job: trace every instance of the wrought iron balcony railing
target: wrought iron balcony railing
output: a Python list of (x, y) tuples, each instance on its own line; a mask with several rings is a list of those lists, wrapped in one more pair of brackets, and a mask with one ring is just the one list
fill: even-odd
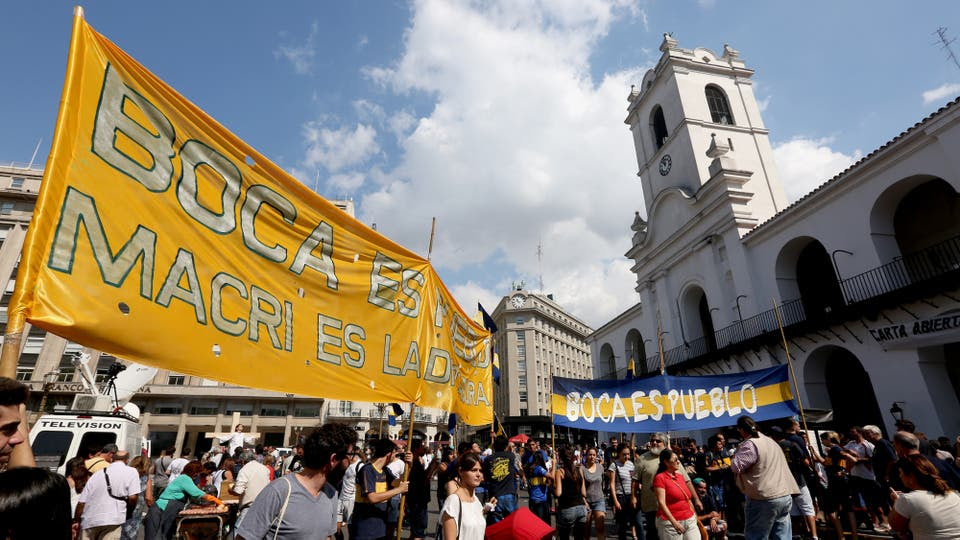
[[(859, 308), (859, 304), (880, 299), (893, 293), (905, 293), (913, 289), (920, 291), (933, 286), (942, 286), (946, 280), (957, 280), (960, 276), (960, 235), (896, 259), (892, 262), (840, 281), (839, 285), (843, 295), (843, 305), (835, 312), (829, 312), (819, 321), (810, 321), (801, 298), (788, 301), (778, 306), (784, 330), (788, 330), (803, 324), (835, 320)], [(664, 351), (664, 367), (671, 367), (704, 359), (712, 355), (720, 355), (731, 351), (734, 347), (764, 337), (768, 338), (779, 333), (775, 309), (770, 309), (715, 331), (711, 340), (704, 336)], [(660, 362), (659, 355), (655, 354), (646, 358), (648, 373), (659, 372)]]

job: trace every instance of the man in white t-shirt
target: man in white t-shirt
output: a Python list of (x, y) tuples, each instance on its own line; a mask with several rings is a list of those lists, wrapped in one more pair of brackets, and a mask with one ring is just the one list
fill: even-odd
[(87, 482), (78, 499), (74, 520), (82, 530), (84, 539), (111, 540), (119, 540), (121, 536), (121, 526), (126, 520), (127, 507), (135, 507), (140, 493), (140, 480), (138, 471), (125, 463), (129, 456), (128, 452), (123, 451), (116, 453), (112, 463), (107, 467), (93, 474)]
[(880, 492), (880, 487), (872, 467), (872, 459), (874, 451), (874, 445), (864, 437), (862, 430), (858, 427), (851, 427), (848, 434), (849, 441), (844, 448), (857, 456), (857, 460), (850, 471), (850, 487), (856, 506), (858, 498), (862, 499), (870, 514), (874, 519), (874, 524), (879, 532), (887, 532), (890, 528), (885, 524), (886, 518), (881, 508), (882, 500), (887, 494)]

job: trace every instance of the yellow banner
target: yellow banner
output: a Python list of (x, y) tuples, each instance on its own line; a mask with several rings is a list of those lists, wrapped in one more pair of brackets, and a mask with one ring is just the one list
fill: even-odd
[(256, 388), (345, 400), (409, 402), (453, 411), (466, 424), (478, 425), (492, 422), (488, 332), (463, 312), (427, 260), (373, 231), (303, 186), (172, 89), (76, 16), (65, 84), (52, 148), (20, 264), (7, 333), (21, 331), (25, 321), (82, 344), (147, 365)]

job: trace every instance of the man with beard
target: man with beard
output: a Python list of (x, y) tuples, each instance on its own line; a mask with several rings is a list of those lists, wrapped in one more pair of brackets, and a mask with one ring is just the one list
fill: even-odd
[(22, 444), (30, 439), (25, 406), (30, 390), (23, 384), (10, 378), (0, 377), (0, 471), (14, 467), (35, 466), (33, 454), (29, 444)]
[(314, 429), (304, 441), (303, 468), (300, 472), (284, 476), (272, 482), (260, 492), (237, 531), (237, 538), (251, 540), (265, 537), (290, 540), (325, 539), (336, 534), (338, 499), (338, 488), (348, 463), (349, 456), (357, 439), (355, 430), (342, 424), (325, 424)]
[[(658, 508), (657, 496), (653, 488), (653, 480), (657, 473), (660, 462), (659, 456), (663, 449), (668, 448), (669, 438), (665, 433), (658, 432), (653, 434), (650, 438), (648, 445), (649, 450), (637, 458), (635, 465), (636, 477), (639, 484), (638, 492), (640, 497), (640, 509), (643, 514), (645, 523), (645, 540), (656, 540), (658, 536), (656, 524), (656, 516)], [(689, 475), (683, 467), (678, 470), (682, 475), (688, 491), (692, 497), (697, 512), (702, 510), (702, 504), (693, 486)]]

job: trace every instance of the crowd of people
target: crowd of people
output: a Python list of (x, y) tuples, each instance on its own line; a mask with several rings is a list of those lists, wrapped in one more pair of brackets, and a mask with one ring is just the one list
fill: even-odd
[[(560, 539), (606, 538), (607, 514), (611, 512), (619, 540), (722, 539), (734, 531), (750, 539), (817, 538), (822, 531), (835, 538), (860, 536), (869, 531), (922, 539), (960, 538), (960, 438), (929, 440), (904, 419), (888, 441), (877, 426), (851, 427), (847, 433), (819, 432), (819, 446), (804, 433), (796, 419), (760, 424), (740, 416), (735, 429), (717, 431), (702, 446), (691, 438), (673, 439), (656, 432), (637, 445), (633, 439), (612, 438), (608, 444), (551, 446), (531, 438), (519, 447), (503, 436), (493, 437), (488, 449), (472, 441), (430, 450), (423, 440), (413, 439), (406, 448), (384, 438), (358, 445), (355, 429), (338, 423), (316, 427), (288, 456), (269, 446), (246, 447), (242, 435), (227, 447), (216, 447), (195, 460), (190, 449), (164, 449), (159, 457), (133, 456), (110, 443), (68, 460), (64, 476), (33, 466), (25, 444), (26, 386), (0, 377), (0, 538), (102, 539), (172, 539), (178, 514), (190, 503), (222, 506), (224, 493), (238, 499), (233, 537), (240, 539), (335, 539), (368, 540), (394, 538), (401, 523), (401, 496), (405, 502), (402, 522), (411, 539), (481, 540), (487, 527), (517, 512), (525, 489), (528, 511), (555, 529)], [(428, 508), (434, 498), (440, 516), (435, 530), (428, 531)]]

